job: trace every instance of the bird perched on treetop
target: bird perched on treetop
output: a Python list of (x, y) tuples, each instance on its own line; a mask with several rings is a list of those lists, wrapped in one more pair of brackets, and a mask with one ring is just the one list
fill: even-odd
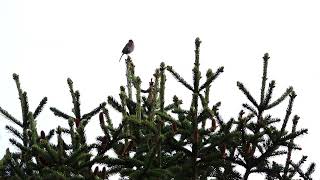
[(134, 42), (130, 39), (123, 49), (122, 52), (122, 54), (119, 60), (119, 62), (120, 62), (123, 55), (126, 54), (127, 55), (131, 53), (134, 49)]

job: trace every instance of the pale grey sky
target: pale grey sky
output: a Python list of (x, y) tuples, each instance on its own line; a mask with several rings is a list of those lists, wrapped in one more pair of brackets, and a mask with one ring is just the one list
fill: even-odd
[[(106, 99), (108, 95), (118, 96), (120, 85), (125, 85), (125, 64), (118, 62), (123, 47), (129, 39), (133, 39), (136, 46), (132, 56), (136, 65), (136, 73), (142, 77), (144, 87), (146, 86), (155, 69), (163, 61), (172, 66), (188, 81), (192, 81), (192, 69), (194, 57), (194, 39), (199, 36), (203, 42), (201, 46), (201, 66), (203, 77), (208, 68), (215, 70), (220, 66), (224, 65), (225, 71), (213, 85), (212, 101), (222, 101), (221, 114), (226, 120), (237, 115), (245, 98), (235, 85), (238, 80), (245, 84), (255, 97), (259, 97), (259, 92), (262, 69), (262, 57), (265, 52), (270, 53), (269, 79), (275, 79), (277, 83), (274, 96), (280, 95), (291, 84), (297, 93), (293, 114), (298, 114), (301, 118), (299, 127), (308, 128), (310, 133), (299, 140), (305, 154), (309, 156), (309, 161), (320, 163), (317, 139), (320, 135), (318, 115), (320, 96), (319, 48), (320, 42), (320, 3), (316, 1), (277, 0), (259, 1), (201, 1), (158, 1), (107, 1), (57, 0), (53, 1), (39, 0), (22, 1), (0, 0), (0, 105), (14, 115), (20, 118), (20, 108), (12, 73), (16, 72), (20, 75), (22, 86), (28, 93), (31, 108), (35, 108), (42, 97), (48, 96), (48, 104), (39, 118), (38, 129), (48, 130), (62, 124), (67, 124), (64, 120), (55, 117), (48, 109), (53, 106), (70, 113), (71, 103), (66, 81), (67, 77), (72, 77), (76, 89), (80, 89), (83, 112), (90, 110)], [(4, 126), (8, 122), (4, 117), (0, 117), (0, 157), (8, 145), (8, 139), (11, 135), (5, 131)], [(168, 92), (166, 96), (170, 101), (173, 94), (184, 95), (186, 91), (176, 87), (182, 87), (168, 74)], [(98, 124), (97, 120), (90, 123), (87, 131), (92, 141), (97, 135)], [(273, 111), (280, 117), (283, 117), (287, 103)], [(191, 95), (184, 98), (187, 103)], [(316, 170), (315, 178), (320, 175)]]

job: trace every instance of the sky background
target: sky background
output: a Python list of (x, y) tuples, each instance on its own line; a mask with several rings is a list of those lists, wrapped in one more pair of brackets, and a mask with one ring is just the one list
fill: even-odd
[[(298, 96), (295, 101), (293, 112), (301, 117), (298, 127), (309, 128), (309, 134), (299, 139), (304, 154), (309, 156), (309, 162), (313, 161), (319, 164), (320, 160), (318, 138), (320, 134), (318, 117), (320, 97), (319, 49), (320, 45), (320, 3), (316, 1), (277, 0), (261, 1), (203, 1), (197, 3), (193, 1), (107, 1), (57, 0), (53, 1), (39, 0), (22, 1), (0, 0), (0, 106), (19, 119), (21, 113), (17, 91), (12, 76), (14, 72), (19, 74), (23, 89), (27, 91), (31, 110), (35, 109), (44, 96), (48, 96), (48, 103), (38, 119), (38, 129), (46, 132), (59, 125), (66, 126), (67, 122), (54, 116), (48, 107), (55, 107), (70, 114), (72, 105), (66, 79), (72, 78), (75, 88), (81, 91), (82, 112), (87, 112), (96, 107), (110, 95), (118, 97), (120, 85), (125, 85), (125, 62), (118, 62), (123, 47), (129, 39), (133, 39), (136, 46), (131, 56), (136, 66), (136, 73), (143, 81), (142, 86), (146, 88), (153, 73), (162, 61), (171, 66), (188, 81), (192, 81), (192, 68), (194, 61), (194, 39), (199, 36), (202, 41), (200, 55), (200, 61), (203, 78), (208, 67), (214, 70), (223, 65), (226, 71), (214, 82), (212, 89), (212, 104), (222, 100), (221, 115), (225, 120), (237, 116), (243, 102), (248, 102), (236, 85), (236, 81), (242, 81), (253, 95), (258, 99), (262, 72), (262, 57), (267, 51), (270, 55), (269, 68), (269, 80), (276, 79), (275, 98), (282, 94), (288, 86), (293, 86)], [(170, 101), (174, 94), (183, 96), (184, 102), (189, 104), (191, 96), (169, 73), (166, 98)], [(7, 139), (13, 135), (7, 133), (4, 127), (10, 122), (0, 115), (0, 158), (4, 153), (6, 148), (10, 146)], [(88, 139), (93, 140), (101, 133), (96, 116), (87, 127)], [(271, 112), (283, 119), (288, 100)], [(112, 113), (113, 119), (118, 122), (119, 114)], [(320, 176), (318, 169), (314, 177)]]

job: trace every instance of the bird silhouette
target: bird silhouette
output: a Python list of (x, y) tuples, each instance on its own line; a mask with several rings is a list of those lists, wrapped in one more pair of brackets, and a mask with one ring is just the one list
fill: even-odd
[(119, 60), (119, 62), (120, 62), (123, 55), (126, 54), (127, 55), (131, 53), (134, 49), (134, 42), (130, 39), (123, 49), (122, 52), (122, 54)]

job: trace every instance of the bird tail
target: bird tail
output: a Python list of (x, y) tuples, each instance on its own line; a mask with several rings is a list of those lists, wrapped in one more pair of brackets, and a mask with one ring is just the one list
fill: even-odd
[(124, 54), (123, 52), (119, 60), (120, 63), (122, 57)]

